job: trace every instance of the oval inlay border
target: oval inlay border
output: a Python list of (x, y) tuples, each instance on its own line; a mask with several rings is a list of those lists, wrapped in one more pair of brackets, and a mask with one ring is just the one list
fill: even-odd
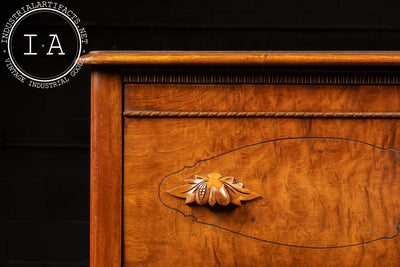
[(255, 146), (274, 142), (290, 140), (296, 140), (300, 139), (307, 140), (329, 140), (346, 141), (365, 145), (384, 151), (393, 151), (397, 153), (397, 161), (400, 162), (400, 150), (392, 148), (384, 148), (368, 143), (361, 141), (342, 138), (326, 137), (294, 137), (290, 138), (285, 138), (269, 140), (260, 142), (237, 148), (232, 150), (207, 159), (200, 160), (196, 162), (190, 166), (185, 166), (179, 170), (169, 174), (162, 178), (159, 184), (158, 189), (158, 196), (160, 201), (163, 206), (167, 208), (175, 211), (181, 214), (185, 217), (191, 218), (197, 223), (209, 226), (235, 234), (244, 237), (252, 239), (258, 241), (275, 245), (297, 248), (322, 250), (325, 249), (337, 249), (361, 246), (373, 243), (378, 241), (385, 240), (390, 240), (396, 238), (400, 235), (400, 221), (396, 226), (397, 233), (391, 237), (385, 236), (360, 243), (351, 244), (347, 245), (335, 246), (306, 246), (282, 243), (268, 240), (247, 235), (216, 225), (200, 221), (196, 216), (192, 215), (188, 215), (178, 209), (169, 206), (162, 200), (161, 195), (161, 186), (164, 181), (169, 177), (173, 175), (177, 174), (187, 169), (195, 168), (199, 163), (212, 160), (223, 156), (230, 153)]

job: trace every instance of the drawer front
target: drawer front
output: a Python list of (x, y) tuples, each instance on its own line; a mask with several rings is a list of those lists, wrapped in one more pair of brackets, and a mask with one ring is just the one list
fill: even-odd
[(386, 266), (398, 265), (400, 257), (398, 231), (400, 220), (399, 170), (400, 137), (397, 131), (400, 89), (396, 86), (260, 85), (126, 84), (124, 109), (123, 246), (124, 264), (135, 266), (139, 264), (154, 266), (215, 265), (238, 266), (279, 265), (315, 266), (340, 264), (345, 266), (378, 264)]

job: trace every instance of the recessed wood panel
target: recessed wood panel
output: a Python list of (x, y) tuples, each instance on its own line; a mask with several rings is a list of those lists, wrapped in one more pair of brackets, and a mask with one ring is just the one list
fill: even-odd
[[(397, 227), (400, 222), (400, 196), (394, 192), (400, 191), (400, 176), (397, 170), (400, 165), (398, 159), (400, 150), (381, 148), (370, 144), (348, 139), (319, 137), (313, 138), (300, 137), (269, 140), (234, 149), (223, 154), (200, 160), (193, 165), (185, 164), (180, 171), (169, 174), (161, 180), (159, 190), (161, 203), (182, 215), (194, 218), (196, 222), (228, 231), (252, 239), (270, 243), (307, 248), (336, 248), (363, 244), (397, 236)], [(232, 205), (227, 207), (207, 207), (196, 205), (182, 205), (183, 200), (164, 193), (170, 189), (197, 175), (205, 176), (214, 172), (220, 173), (225, 176), (232, 176), (247, 187), (256, 191), (261, 197), (240, 207)], [(235, 189), (234, 195), (241, 194)]]
[(363, 86), (353, 86), (337, 85), (333, 86), (323, 85), (279, 85), (275, 84), (253, 85), (249, 84), (235, 85), (220, 84), (216, 85), (196, 84), (125, 84), (125, 111), (149, 110), (160, 111), (283, 111), (338, 112), (394, 112), (400, 110), (400, 93), (396, 86), (377, 86), (373, 85)]
[[(389, 266), (397, 263), (400, 256), (398, 232), (400, 199), (397, 193), (400, 188), (398, 153), (400, 138), (395, 129), (400, 126), (398, 120), (378, 119), (223, 118), (129, 118), (125, 120), (124, 155), (124, 211), (123, 215), (124, 263), (128, 266), (143, 264), (163, 266), (186, 265), (238, 265), (242, 266), (266, 264), (272, 266), (288, 265), (303, 266), (335, 265), (339, 262), (344, 266), (376, 264)], [(211, 171), (234, 176), (248, 188), (263, 196), (237, 206), (199, 206), (195, 204), (186, 205), (184, 200), (167, 194), (169, 188), (183, 184), (184, 180), (197, 175), (205, 175)]]

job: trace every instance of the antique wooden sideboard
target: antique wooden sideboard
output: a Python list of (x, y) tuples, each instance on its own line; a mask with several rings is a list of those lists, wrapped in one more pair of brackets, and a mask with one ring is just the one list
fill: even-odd
[(80, 61), (92, 67), (91, 171), (91, 266), (400, 266), (400, 161), (400, 68), (400, 52), (211, 52), (99, 51), (83, 56)]

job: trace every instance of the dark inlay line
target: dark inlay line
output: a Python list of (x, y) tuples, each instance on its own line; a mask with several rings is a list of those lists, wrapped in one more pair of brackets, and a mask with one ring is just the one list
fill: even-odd
[(196, 167), (199, 163), (215, 159), (223, 156), (230, 153), (243, 149), (263, 144), (274, 142), (289, 140), (305, 139), (306, 140), (332, 140), (345, 141), (367, 145), (374, 148), (384, 151), (393, 151), (398, 153), (396, 160), (400, 163), (400, 151), (394, 148), (384, 148), (371, 144), (361, 141), (348, 139), (344, 138), (326, 137), (291, 137), (289, 138), (283, 138), (264, 141), (249, 145), (237, 148), (210, 158), (197, 161), (196, 163), (190, 166), (186, 166), (179, 170), (169, 174), (162, 179), (159, 184), (158, 189), (158, 195), (159, 199), (163, 206), (167, 208), (175, 211), (181, 214), (185, 217), (190, 217), (197, 223), (213, 227), (244, 237), (252, 239), (258, 241), (271, 244), (276, 245), (295, 248), (312, 249), (316, 249), (320, 250), (327, 249), (337, 249), (353, 247), (366, 245), (375, 242), (382, 240), (390, 240), (395, 238), (400, 235), (400, 222), (396, 225), (397, 232), (394, 236), (390, 237), (383, 237), (372, 240), (354, 244), (338, 246), (308, 246), (294, 245), (276, 242), (254, 237), (230, 230), (226, 228), (212, 224), (207, 223), (199, 221), (198, 218), (192, 215), (187, 215), (183, 212), (175, 208), (169, 206), (162, 201), (161, 196), (161, 186), (164, 181), (169, 177), (173, 175), (177, 174), (187, 169)]

